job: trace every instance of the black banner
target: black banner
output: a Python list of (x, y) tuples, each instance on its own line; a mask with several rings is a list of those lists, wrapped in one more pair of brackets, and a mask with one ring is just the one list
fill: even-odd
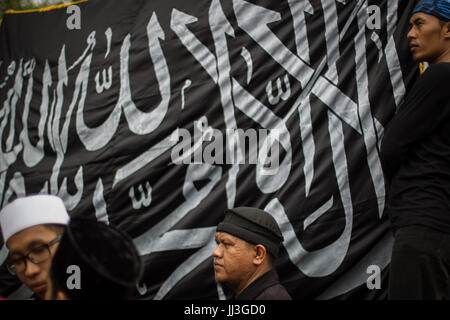
[[(88, 216), (118, 226), (133, 238), (145, 264), (144, 278), (137, 286), (140, 299), (224, 299), (223, 287), (215, 283), (212, 261), (215, 228), (227, 207), (253, 206), (269, 211), (278, 222), (285, 239), (276, 267), (282, 281), (294, 299), (381, 298), (385, 296), (392, 238), (384, 211), (386, 186), (379, 157), (379, 146), (385, 129), (419, 70), (411, 61), (406, 39), (409, 17), (415, 1), (397, 0), (364, 1), (326, 0), (201, 0), (191, 1), (169, 0), (88, 0), (47, 10), (6, 14), (0, 29), (0, 193), (1, 207), (19, 196), (37, 193), (54, 193), (63, 199), (72, 216)], [(21, 298), (30, 294), (3, 267), (8, 251), (3, 244), (0, 253), (0, 295)]]

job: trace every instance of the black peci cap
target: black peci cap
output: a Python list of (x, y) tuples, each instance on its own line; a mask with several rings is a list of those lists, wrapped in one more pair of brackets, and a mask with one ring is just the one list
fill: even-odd
[(268, 213), (260, 209), (249, 207), (240, 207), (236, 208), (225, 210), (225, 218), (217, 227), (216, 232), (226, 232), (250, 243), (263, 245), (269, 253), (275, 257), (278, 256), (280, 245), (284, 240), (279, 227), (275, 219)]
[[(71, 299), (129, 299), (136, 289), (136, 285), (141, 275), (141, 261), (133, 242), (130, 237), (118, 229), (98, 221), (79, 218), (72, 218), (64, 233), (59, 246), (53, 258), (50, 275), (55, 288), (61, 290)], [(71, 275), (67, 270), (72, 265), (79, 267), (81, 288), (69, 288), (68, 279)]]

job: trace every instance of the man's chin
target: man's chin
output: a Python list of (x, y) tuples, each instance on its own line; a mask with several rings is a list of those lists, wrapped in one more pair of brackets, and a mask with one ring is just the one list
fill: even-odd
[(40, 299), (44, 299), (45, 297), (46, 291), (42, 291), (36, 292), (38, 291), (33, 291), (36, 297), (38, 297)]
[(44, 299), (45, 297), (46, 291), (46, 287), (41, 287), (37, 288), (30, 288), (34, 295), (35, 296), (41, 298), (39, 299)]
[(430, 60), (430, 57), (428, 57), (421, 55), (413, 55), (413, 58), (414, 62), (420, 63), (427, 62)]
[(231, 285), (229, 281), (229, 279), (227, 279), (227, 277), (219, 272), (216, 272), (216, 274), (215, 278), (216, 282), (220, 284), (223, 287), (227, 288), (231, 287)]
[(215, 276), (216, 282), (220, 283), (222, 285), (226, 283), (227, 282), (225, 277), (220, 274), (217, 271)]
[(419, 62), (423, 62), (423, 60), (420, 56), (414, 55), (413, 56), (413, 61), (421, 63)]

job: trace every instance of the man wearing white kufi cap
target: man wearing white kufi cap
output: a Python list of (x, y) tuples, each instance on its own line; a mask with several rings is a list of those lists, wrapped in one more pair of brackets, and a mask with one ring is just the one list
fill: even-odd
[(10, 203), (0, 211), (0, 224), (3, 240), (9, 251), (9, 255), (7, 265), (8, 270), (33, 291), (39, 298), (43, 298), (47, 287), (46, 283), (51, 264), (51, 259), (56, 251), (60, 239), (64, 230), (64, 226), (67, 225), (70, 219), (63, 202), (60, 198), (52, 195), (34, 195), (26, 197), (19, 198)]

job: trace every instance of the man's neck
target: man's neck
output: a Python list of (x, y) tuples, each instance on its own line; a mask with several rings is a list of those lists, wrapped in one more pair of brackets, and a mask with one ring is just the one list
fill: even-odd
[(450, 61), (450, 48), (448, 48), (448, 49), (435, 59), (433, 61), (429, 61), (429, 63), (430, 65), (440, 63), (449, 63)]
[(254, 271), (250, 276), (247, 281), (242, 284), (236, 291), (235, 289), (235, 294), (238, 295), (244, 291), (249, 285), (262, 276), (272, 269), (272, 267), (270, 266), (264, 265), (266, 266), (261, 266)]

